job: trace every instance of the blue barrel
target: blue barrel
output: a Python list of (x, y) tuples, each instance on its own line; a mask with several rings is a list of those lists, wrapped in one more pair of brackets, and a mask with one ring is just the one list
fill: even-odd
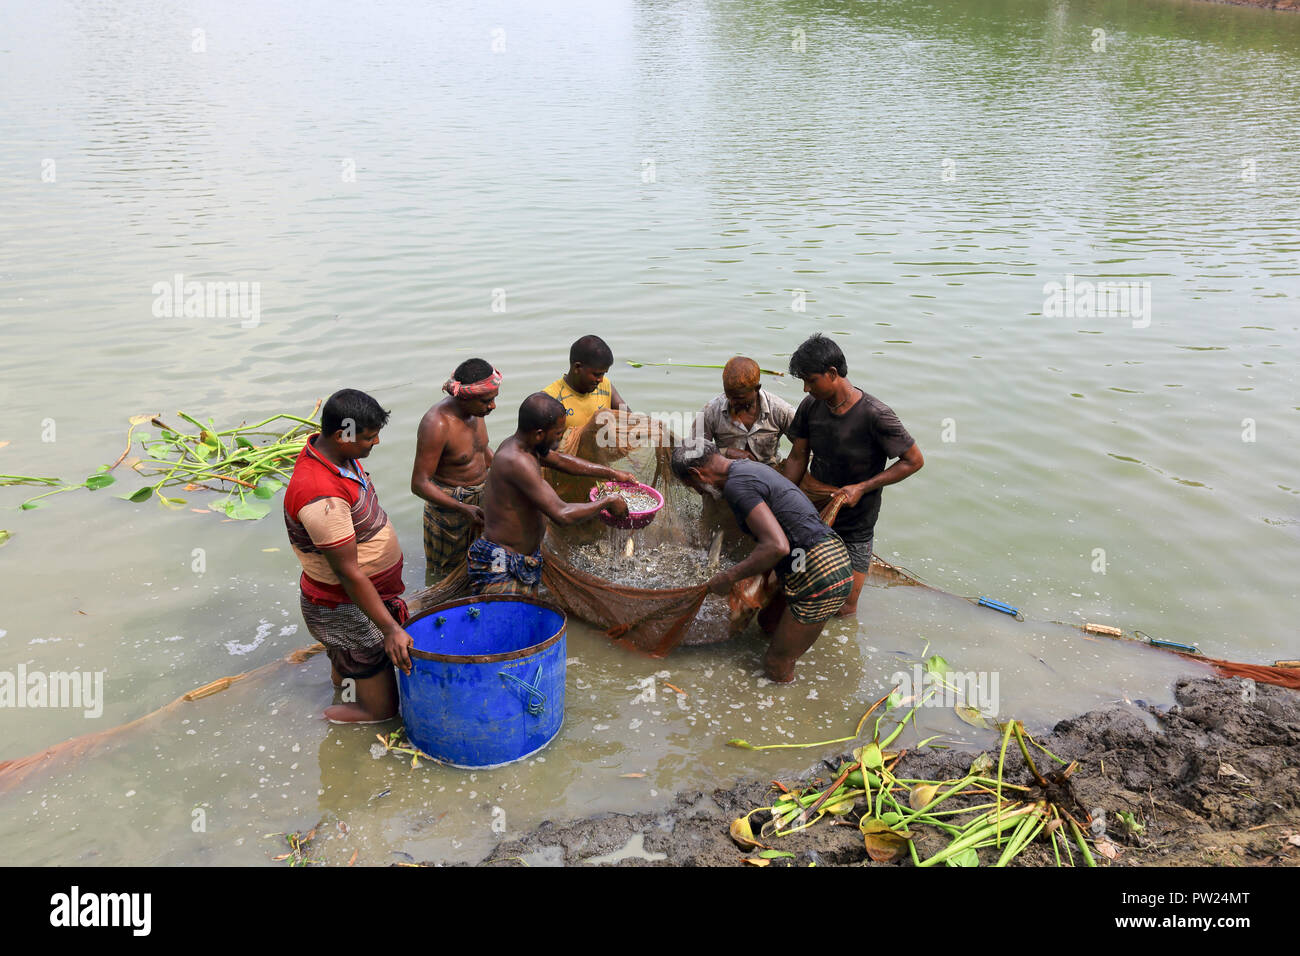
[(401, 711), (409, 739), (424, 753), (457, 767), (480, 769), (495, 767), (523, 759), (542, 749), (558, 734), (564, 717), (566, 668), (566, 617), (561, 611), (535, 599), (512, 595), (483, 595), (444, 603), (416, 615), (404, 626), (413, 641), (410, 676), (398, 671)]

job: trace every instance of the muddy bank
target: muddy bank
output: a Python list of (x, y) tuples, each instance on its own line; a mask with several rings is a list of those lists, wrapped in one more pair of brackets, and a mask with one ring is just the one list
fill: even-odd
[[(1180, 681), (1175, 689), (1176, 705), (1163, 709), (1141, 704), (1119, 705), (1061, 721), (1039, 742), (1063, 759), (1080, 761), (1072, 782), (1079, 805), (1105, 824), (1096, 858), (1099, 866), (1297, 865), (1300, 859), (1300, 693), (1265, 685), (1252, 686), (1238, 679), (1205, 678)], [(772, 801), (771, 781), (756, 778), (731, 788), (680, 794), (665, 812), (630, 815), (608, 814), (571, 822), (547, 822), (522, 838), (501, 843), (480, 865), (578, 865), (598, 862), (618, 865), (739, 866), (747, 856), (729, 837), (730, 821)], [(774, 860), (771, 865), (884, 865), (868, 861), (858, 827), (825, 818), (812, 827), (773, 842), (780, 849), (796, 853), (795, 859)], [(976, 754), (928, 749), (904, 756), (895, 774), (916, 779), (955, 779), (964, 775)], [(1014, 744), (1007, 750), (1006, 781), (1029, 783), (1029, 773)], [(1016, 865), (1053, 865), (1052, 853), (1045, 844), (1035, 843), (1016, 859)], [(938, 851), (947, 841), (936, 832), (920, 834), (916, 847), (923, 857)], [(828, 766), (819, 763), (799, 780), (832, 779)], [(1125, 826), (1119, 813), (1131, 814), (1141, 831)], [(987, 751), (996, 758), (999, 743), (990, 737)], [(982, 850), (981, 863), (993, 862), (993, 850)]]

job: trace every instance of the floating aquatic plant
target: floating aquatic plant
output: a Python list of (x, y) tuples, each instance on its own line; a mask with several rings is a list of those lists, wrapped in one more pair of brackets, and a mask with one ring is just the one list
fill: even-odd
[[(82, 482), (74, 484), (56, 478), (19, 475), (0, 475), (0, 485), (30, 485), (52, 488), (19, 504), (24, 511), (36, 508), (49, 496), (82, 488), (97, 490), (116, 483), (112, 470), (123, 464), (142, 476), (158, 479), (149, 485), (117, 496), (137, 504), (156, 497), (162, 505), (176, 510), (188, 502), (167, 492), (179, 485), (184, 491), (208, 490), (226, 494), (210, 510), (220, 511), (232, 519), (255, 520), (271, 512), (270, 499), (287, 484), (297, 457), (310, 434), (320, 429), (313, 419), (320, 406), (319, 400), (308, 418), (282, 413), (251, 424), (219, 430), (211, 417), (205, 424), (183, 411), (176, 414), (195, 429), (192, 434), (171, 426), (158, 416), (136, 415), (129, 420), (126, 449), (112, 465), (102, 465)], [(159, 429), (158, 434), (135, 431), (147, 423)], [(132, 457), (138, 439), (140, 454)]]

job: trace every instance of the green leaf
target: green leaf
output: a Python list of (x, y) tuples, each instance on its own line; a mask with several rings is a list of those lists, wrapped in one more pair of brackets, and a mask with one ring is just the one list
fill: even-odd
[(941, 676), (950, 672), (952, 668), (946, 660), (940, 655), (934, 655), (926, 660), (925, 665), (928, 672), (934, 674)]
[(864, 767), (869, 770), (879, 770), (883, 765), (883, 755), (878, 744), (873, 741), (862, 748), (862, 753), (861, 760)]
[(971, 847), (961, 852), (953, 855), (945, 859), (945, 865), (952, 867), (979, 867), (979, 859), (976, 850)]
[(225, 502), (223, 508), (228, 517), (238, 520), (256, 520), (266, 516), (270, 511), (272, 505), (258, 501), (241, 500), (237, 498), (231, 498)]
[(791, 852), (772, 849), (764, 850), (757, 854), (760, 858), (769, 859), (794, 858), (795, 854)]
[(180, 436), (175, 432), (165, 428), (161, 433), (162, 437), (169, 442), (173, 442), (179, 439)]
[(742, 739), (731, 739), (726, 742), (727, 746), (735, 747), (741, 749), (752, 750), (755, 748), (750, 743)]
[(969, 770), (970, 774), (976, 776), (986, 776), (993, 771), (995, 765), (992, 756), (987, 753), (981, 753), (972, 763)]
[(0, 546), (2, 546), (10, 540), (12, 536), (11, 532), (4, 530), (0, 530)]
[(146, 486), (129, 493), (126, 493), (116, 496), (122, 499), (137, 503), (143, 502), (152, 496), (154, 489), (150, 486)]
[(262, 479), (253, 492), (255, 496), (262, 499), (267, 499), (271, 498), (283, 487), (283, 483), (276, 479), (272, 478)]
[(94, 491), (108, 486), (114, 484), (116, 480), (114, 476), (102, 472), (91, 475), (87, 478), (84, 484), (90, 490)]
[(105, 464), (100, 464), (96, 469), (96, 473), (103, 473), (109, 471), (109, 466)]
[(161, 498), (161, 503), (165, 506), (174, 510), (181, 508), (186, 503), (185, 499), (175, 497), (164, 497)]
[(41, 503), (32, 501), (24, 502), (18, 507), (23, 510), (33, 510), (42, 507)]
[(972, 726), (983, 729), (991, 729), (989, 724), (979, 710), (973, 707), (959, 705), (955, 705), (954, 710), (959, 719)]
[(240, 436), (235, 436), (235, 442), (238, 447), (247, 448), (254, 448), (256, 447), (254, 443), (242, 435)]

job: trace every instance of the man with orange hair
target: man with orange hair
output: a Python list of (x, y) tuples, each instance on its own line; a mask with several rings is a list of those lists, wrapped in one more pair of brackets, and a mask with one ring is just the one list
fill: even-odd
[(777, 467), (780, 461), (779, 446), (782, 435), (787, 434), (795, 416), (796, 409), (783, 399), (761, 389), (759, 365), (751, 358), (736, 356), (728, 361), (723, 370), (723, 393), (706, 405), (697, 416), (693, 432), (694, 437), (712, 441), (726, 458), (735, 460), (746, 459)]

